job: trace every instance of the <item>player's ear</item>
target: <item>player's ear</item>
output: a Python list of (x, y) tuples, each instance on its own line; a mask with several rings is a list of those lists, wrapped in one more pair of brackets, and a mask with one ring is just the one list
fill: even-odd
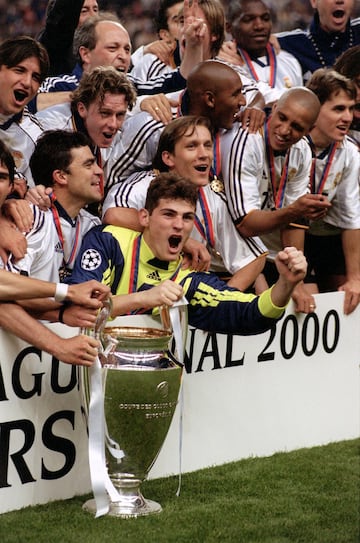
[(55, 182), (59, 184), (59, 185), (63, 185), (66, 184), (67, 180), (67, 175), (65, 171), (63, 170), (58, 169), (53, 171), (53, 180), (54, 184)]
[(149, 222), (149, 212), (144, 208), (143, 208), (139, 210), (139, 219), (140, 225), (144, 228), (146, 228), (148, 226)]
[(163, 151), (161, 157), (163, 162), (166, 166), (170, 168), (174, 167), (174, 165), (173, 154), (168, 151)]

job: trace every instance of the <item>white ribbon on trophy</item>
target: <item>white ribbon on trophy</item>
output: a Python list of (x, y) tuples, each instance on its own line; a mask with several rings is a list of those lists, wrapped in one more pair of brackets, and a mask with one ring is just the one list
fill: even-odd
[[(89, 461), (91, 484), (96, 506), (95, 518), (105, 515), (109, 512), (110, 500), (115, 502), (119, 499), (119, 495), (110, 478), (106, 467), (105, 448), (105, 443), (112, 455), (120, 461), (124, 454), (119, 445), (111, 440), (106, 429), (101, 363), (98, 356), (95, 362), (89, 369), (90, 396), (88, 422), (89, 442)], [(172, 307), (168, 308), (171, 325), (176, 348), (178, 361), (182, 364), (184, 363), (184, 347), (186, 334), (187, 322), (185, 307), (188, 303), (184, 296), (182, 299), (174, 303)], [(183, 394), (181, 385), (180, 394), (180, 432), (179, 455), (180, 460), (178, 496), (180, 492), (181, 478), (182, 423), (183, 405)]]
[[(169, 309), (169, 314), (174, 337), (178, 361), (184, 366), (184, 357), (185, 353), (184, 350), (186, 342), (187, 328), (187, 315), (185, 309), (188, 303), (185, 296), (171, 307)], [(182, 478), (182, 447), (183, 425), (183, 419), (184, 397), (182, 379), (179, 394), (180, 401), (179, 420), (179, 481), (176, 495), (179, 496), (180, 494)]]

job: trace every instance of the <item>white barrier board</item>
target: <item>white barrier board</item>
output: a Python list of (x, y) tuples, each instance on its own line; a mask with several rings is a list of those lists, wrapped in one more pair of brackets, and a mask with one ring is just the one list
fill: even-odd
[[(260, 456), (357, 437), (359, 433), (359, 416), (360, 308), (352, 315), (345, 317), (342, 312), (343, 297), (341, 293), (317, 295), (317, 312), (311, 316), (295, 315), (290, 307), (274, 331), (255, 336), (233, 336), (209, 334), (190, 328), (187, 344), (186, 369), (183, 379), (183, 399), (182, 468), (184, 472), (252, 456)], [(39, 503), (68, 498), (90, 491), (86, 425), (81, 406), (78, 369), (59, 363), (50, 356), (0, 330), (0, 513)], [(179, 404), (163, 447), (150, 473), (152, 478), (179, 473)], [(49, 325), (64, 337), (74, 335), (74, 330), (63, 325)]]

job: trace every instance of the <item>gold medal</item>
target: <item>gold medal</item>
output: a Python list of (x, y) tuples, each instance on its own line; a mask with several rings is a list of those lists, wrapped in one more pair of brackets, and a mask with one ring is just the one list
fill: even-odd
[(214, 176), (213, 180), (210, 182), (210, 186), (212, 190), (216, 193), (219, 193), (224, 191), (224, 185), (222, 181), (215, 176)]

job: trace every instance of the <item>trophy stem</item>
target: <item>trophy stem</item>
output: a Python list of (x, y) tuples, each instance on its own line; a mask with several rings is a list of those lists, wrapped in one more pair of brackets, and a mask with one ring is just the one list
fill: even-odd
[[(140, 490), (141, 480), (132, 476), (131, 474), (121, 474), (121, 477), (111, 476), (111, 479), (119, 495), (119, 499), (115, 501), (110, 501), (109, 510), (108, 515), (120, 518), (134, 518), (140, 516), (144, 516), (161, 512), (162, 508), (160, 504), (151, 500), (145, 499)], [(83, 505), (83, 509), (92, 513), (96, 513), (96, 504), (94, 499), (90, 499)]]

